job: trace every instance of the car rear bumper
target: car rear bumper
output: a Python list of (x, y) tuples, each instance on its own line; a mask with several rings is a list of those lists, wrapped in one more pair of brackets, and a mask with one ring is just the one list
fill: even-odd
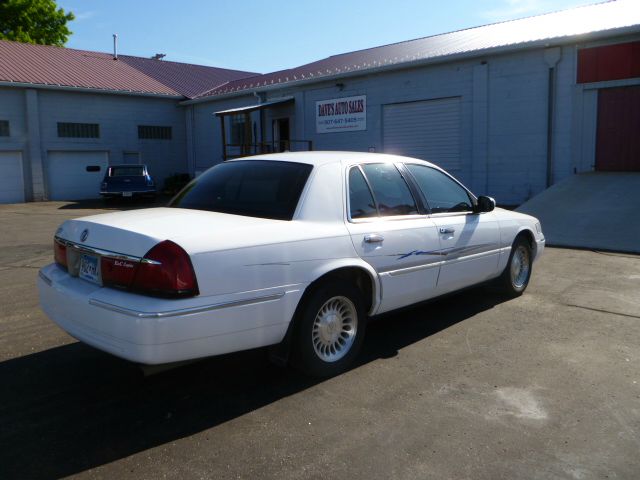
[(100, 195), (104, 197), (120, 197), (131, 196), (135, 197), (144, 196), (154, 196), (158, 193), (155, 188), (154, 189), (129, 191), (124, 190), (104, 191), (100, 191)]
[(47, 316), (73, 337), (94, 347), (130, 361), (146, 364), (161, 364), (221, 354), (275, 344), (282, 340), (304, 289), (303, 285), (292, 285), (236, 294), (175, 300), (153, 298), (102, 287), (70, 275), (54, 263), (41, 269), (38, 281), (41, 306)]

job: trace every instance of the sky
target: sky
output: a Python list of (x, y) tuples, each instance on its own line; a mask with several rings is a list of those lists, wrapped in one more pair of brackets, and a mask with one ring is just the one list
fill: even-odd
[(68, 25), (73, 32), (66, 47), (111, 53), (113, 46), (112, 34), (118, 33), (119, 54), (150, 57), (157, 53), (166, 54), (165, 60), (221, 67), (263, 73), (294, 67), (333, 55), (502, 21), (540, 14), (593, 3), (598, 0), (325, 0), (319, 2), (303, 0), (261, 1), (257, 0), (58, 0), (58, 6), (74, 13), (77, 18)]

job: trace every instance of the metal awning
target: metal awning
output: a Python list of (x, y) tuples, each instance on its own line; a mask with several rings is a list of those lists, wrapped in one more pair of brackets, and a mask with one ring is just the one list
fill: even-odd
[(294, 97), (290, 96), (288, 97), (284, 97), (258, 104), (242, 107), (231, 109), (215, 112), (215, 116), (223, 116), (236, 114), (243, 113), (248, 113), (254, 111), (263, 109), (274, 105), (279, 104), (289, 103), (294, 101)]

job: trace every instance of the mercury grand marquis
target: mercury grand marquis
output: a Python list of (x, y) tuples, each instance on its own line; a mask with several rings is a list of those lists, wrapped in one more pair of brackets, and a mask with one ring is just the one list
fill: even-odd
[(368, 318), (491, 280), (509, 296), (521, 296), (529, 282), (534, 260), (540, 257), (546, 243), (537, 218), (498, 208), (490, 197), (474, 195), (444, 170), (426, 161), (386, 154), (334, 152), (304, 152), (262, 155), (217, 164), (188, 184), (166, 207), (103, 214), (65, 221), (56, 232), (53, 243), (55, 262), (41, 269), (38, 282), (43, 312), (76, 339), (119, 357), (143, 364), (162, 364), (266, 346), (295, 366), (312, 375), (330, 376), (346, 369), (360, 350)]

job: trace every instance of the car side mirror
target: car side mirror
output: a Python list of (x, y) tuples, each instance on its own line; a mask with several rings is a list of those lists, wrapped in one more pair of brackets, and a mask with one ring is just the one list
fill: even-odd
[(477, 198), (477, 202), (475, 210), (476, 213), (483, 213), (493, 211), (495, 208), (496, 204), (495, 200), (491, 197), (485, 196), (480, 196)]

